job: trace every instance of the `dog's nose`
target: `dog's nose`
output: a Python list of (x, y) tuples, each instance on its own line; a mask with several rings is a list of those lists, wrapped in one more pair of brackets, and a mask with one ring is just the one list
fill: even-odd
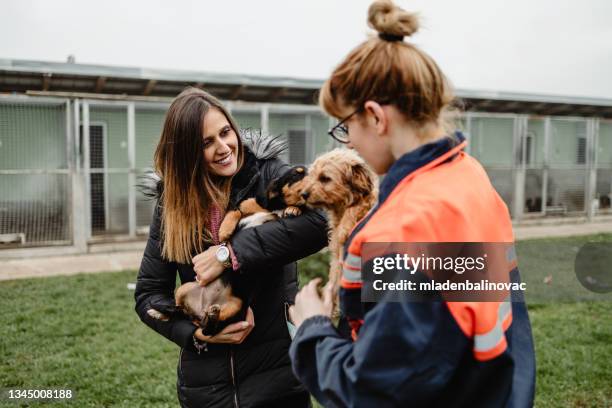
[(309, 196), (309, 192), (307, 191), (305, 191), (301, 193), (302, 198), (306, 200), (306, 198), (307, 200)]

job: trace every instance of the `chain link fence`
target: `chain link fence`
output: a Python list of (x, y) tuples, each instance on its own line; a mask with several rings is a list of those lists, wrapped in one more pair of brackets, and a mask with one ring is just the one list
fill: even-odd
[(513, 160), (515, 124), (515, 117), (501, 116), (471, 115), (469, 120), (470, 148), (469, 152), (481, 163), (487, 172), (493, 185), (509, 208), (511, 215), (513, 215), (514, 183), (514, 174), (515, 164)]
[[(2, 96), (0, 103), (0, 249), (55, 245), (76, 245), (76, 241), (90, 243), (146, 237), (155, 203), (136, 189), (139, 178), (152, 170), (154, 152), (161, 133), (168, 102), (114, 101)], [(528, 217), (612, 214), (612, 121), (575, 118), (529, 117), (521, 115), (467, 113), (457, 121), (469, 139), (468, 152), (480, 161), (515, 219)], [(228, 107), (240, 127), (284, 137), (290, 146), (283, 159), (292, 164), (309, 164), (320, 154), (338, 146), (327, 134), (328, 128), (336, 122), (320, 113), (317, 107), (229, 102)]]
[(68, 139), (68, 102), (64, 100), (42, 99), (35, 102), (22, 98), (1, 98), (0, 103), (0, 248), (6, 248), (43, 245), (70, 244), (72, 239), (70, 210), (70, 181)]
[(611, 203), (612, 199), (612, 121), (601, 121), (598, 127), (596, 149), (595, 148), (596, 166), (596, 173), (594, 195), (592, 198), (592, 204), (596, 214), (612, 214), (612, 207)]
[[(609, 122), (601, 122), (597, 149), (599, 160), (590, 154), (597, 136), (595, 130), (591, 131), (590, 120), (581, 118), (529, 117), (522, 115), (481, 114), (468, 114), (462, 121), (470, 139), (468, 150), (485, 168), (493, 185), (506, 203), (513, 218), (518, 219), (536, 216), (582, 216), (609, 212), (610, 179), (612, 175), (612, 157), (612, 127)], [(590, 193), (590, 184), (595, 184), (595, 191)]]

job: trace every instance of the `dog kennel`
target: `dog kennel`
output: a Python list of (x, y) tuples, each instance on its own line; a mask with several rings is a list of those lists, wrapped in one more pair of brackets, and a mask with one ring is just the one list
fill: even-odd
[[(314, 104), (321, 81), (152, 70), (28, 61), (0, 60), (0, 256), (14, 255), (16, 251), (41, 247), (53, 252), (86, 252), (90, 244), (145, 239), (153, 205), (136, 188), (140, 176), (151, 169), (154, 150), (170, 100), (187, 86), (203, 87), (224, 100), (240, 126), (285, 137), (289, 147), (284, 159), (293, 164), (308, 164), (319, 154), (337, 146), (327, 134), (328, 128), (335, 123)], [(468, 152), (480, 161), (517, 222), (544, 217), (594, 219), (612, 214), (612, 101), (501, 93), (490, 94), (458, 90), (467, 108), (456, 123), (468, 137)]]

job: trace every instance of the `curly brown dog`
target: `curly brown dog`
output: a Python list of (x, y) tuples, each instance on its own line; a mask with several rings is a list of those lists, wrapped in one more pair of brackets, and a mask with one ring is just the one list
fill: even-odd
[(341, 273), (341, 260), (343, 247), (352, 229), (367, 213), (376, 203), (378, 195), (378, 177), (372, 170), (354, 150), (344, 149), (335, 149), (318, 157), (311, 165), (302, 183), (302, 195), (308, 207), (324, 209), (327, 213), (330, 230), (329, 248), (331, 253), (329, 279), (333, 284), (334, 304), (336, 300)]

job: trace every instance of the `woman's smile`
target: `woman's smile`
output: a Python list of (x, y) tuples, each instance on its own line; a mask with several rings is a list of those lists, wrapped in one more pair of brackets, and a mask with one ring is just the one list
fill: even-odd
[(224, 166), (228, 166), (233, 163), (232, 162), (235, 156), (234, 155), (231, 151), (230, 152), (223, 156), (222, 157), (221, 159), (215, 161), (214, 163), (218, 165)]

